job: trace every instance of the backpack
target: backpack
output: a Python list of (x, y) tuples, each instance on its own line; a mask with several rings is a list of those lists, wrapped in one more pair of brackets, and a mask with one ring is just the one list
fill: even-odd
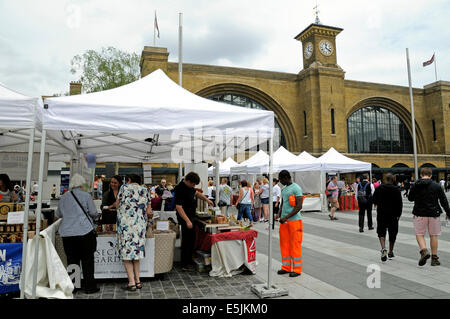
[[(357, 194), (358, 202), (362, 204), (367, 204), (368, 202), (368, 198), (366, 190), (367, 186), (371, 184), (369, 182), (367, 182), (363, 189), (361, 182), (358, 185), (358, 192)], [(370, 195), (369, 196), (370, 198)]]

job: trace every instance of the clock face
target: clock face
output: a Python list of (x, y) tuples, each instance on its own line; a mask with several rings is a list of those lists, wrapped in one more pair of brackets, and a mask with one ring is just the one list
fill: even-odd
[(324, 55), (326, 56), (330, 56), (331, 55), (333, 51), (333, 47), (331, 43), (327, 40), (322, 40), (319, 45), (320, 52)]
[(308, 59), (310, 58), (313, 52), (313, 46), (311, 42), (309, 42), (305, 45), (304, 52), (305, 58)]

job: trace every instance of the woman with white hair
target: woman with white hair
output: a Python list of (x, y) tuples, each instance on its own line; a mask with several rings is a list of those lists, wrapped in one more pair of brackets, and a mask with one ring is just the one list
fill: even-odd
[(98, 216), (97, 210), (90, 194), (81, 190), (81, 187), (85, 184), (85, 180), (80, 174), (76, 174), (70, 177), (69, 189), (70, 191), (61, 196), (55, 216), (61, 217), (62, 220), (58, 231), (63, 240), (63, 244), (67, 259), (67, 265), (75, 264), (79, 266), (81, 260), (84, 280), (84, 289), (87, 294), (95, 293), (100, 290), (96, 284), (94, 276), (94, 253), (96, 250), (96, 238), (94, 221)]

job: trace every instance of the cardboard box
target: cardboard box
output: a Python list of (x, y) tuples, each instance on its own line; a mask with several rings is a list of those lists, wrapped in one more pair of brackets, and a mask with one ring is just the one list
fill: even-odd
[(24, 210), (24, 204), (22, 203), (0, 203), (0, 220), (7, 220), (8, 214), (9, 212), (22, 211)]

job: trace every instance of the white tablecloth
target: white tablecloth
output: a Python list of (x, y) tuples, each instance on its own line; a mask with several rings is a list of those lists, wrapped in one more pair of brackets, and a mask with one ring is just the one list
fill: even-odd
[(321, 202), (321, 198), (319, 197), (306, 197), (304, 200), (303, 204), (302, 211), (321, 211), (321, 206), (322, 208)]

